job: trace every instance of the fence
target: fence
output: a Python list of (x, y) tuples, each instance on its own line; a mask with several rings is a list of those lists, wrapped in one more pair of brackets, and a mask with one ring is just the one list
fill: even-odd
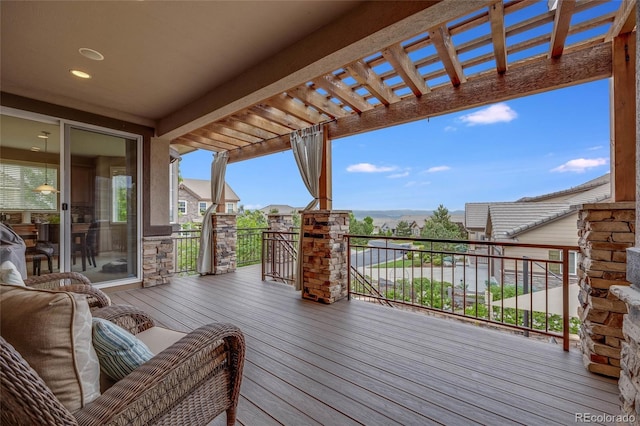
[(237, 231), (236, 259), (238, 267), (260, 263), (262, 256), (262, 233), (269, 228), (238, 228)]
[(577, 278), (569, 272), (575, 269), (575, 253), (579, 247), (566, 246), (409, 238), (367, 237), (349, 235), (349, 297), (389, 304), (393, 306), (401, 305), (441, 312), (521, 330), (526, 334), (530, 332), (545, 335), (562, 337), (565, 350), (569, 348), (569, 333), (577, 334), (579, 323), (577, 316), (577, 283)]
[(297, 248), (299, 236), (299, 232), (284, 232), (266, 231), (262, 233), (262, 278), (263, 282), (267, 277), (277, 281), (293, 285), (295, 282), (296, 270)]
[[(196, 264), (199, 252), (201, 229), (191, 229), (189, 230), (181, 230), (173, 234), (174, 245), (175, 273), (185, 275), (196, 273)], [(236, 262), (238, 267), (260, 263), (262, 255), (262, 232), (268, 228), (239, 228), (237, 231)]]
[(175, 273), (182, 275), (192, 274), (196, 273), (196, 265), (199, 252), (201, 229), (192, 229), (190, 230), (181, 230), (171, 235), (174, 242)]

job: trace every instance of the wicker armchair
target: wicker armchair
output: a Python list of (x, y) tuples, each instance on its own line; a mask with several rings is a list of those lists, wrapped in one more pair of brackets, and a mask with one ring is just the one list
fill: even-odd
[[(237, 327), (227, 324), (208, 324), (190, 333), (116, 383), (95, 400), (80, 410), (72, 413), (62, 406), (43, 381), (12, 346), (0, 337), (0, 351), (1, 373), (0, 424), (5, 425), (35, 424), (80, 425), (205, 425), (226, 410), (227, 425), (234, 425), (244, 362), (245, 345), (243, 335)], [(134, 334), (155, 326), (154, 322), (147, 314), (133, 307), (115, 305), (91, 311), (94, 316), (108, 319), (124, 327)]]
[(67, 291), (77, 293), (86, 294), (89, 305), (92, 310), (103, 307), (110, 306), (111, 302), (110, 298), (102, 291), (92, 286), (91, 281), (85, 276), (79, 273), (73, 272), (64, 272), (60, 273), (53, 273), (40, 276), (33, 276), (24, 280), (25, 286), (41, 289)]

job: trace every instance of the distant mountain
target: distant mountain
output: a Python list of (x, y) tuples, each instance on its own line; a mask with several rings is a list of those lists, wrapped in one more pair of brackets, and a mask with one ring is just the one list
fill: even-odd
[[(429, 216), (434, 212), (431, 210), (421, 210), (401, 209), (396, 210), (354, 210), (352, 211), (357, 220), (361, 220), (368, 216), (372, 218), (394, 219), (398, 219), (404, 216)], [(464, 210), (449, 211), (450, 215), (457, 215), (461, 214), (464, 215)]]

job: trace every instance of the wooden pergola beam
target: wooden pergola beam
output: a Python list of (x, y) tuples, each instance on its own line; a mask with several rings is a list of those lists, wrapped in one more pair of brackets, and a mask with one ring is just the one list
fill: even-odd
[(265, 119), (273, 121), (292, 130), (295, 130), (308, 127), (309, 123), (266, 104), (261, 104), (249, 109), (252, 113)]
[(456, 49), (451, 39), (451, 36), (446, 26), (441, 26), (430, 31), (430, 37), (441, 61), (454, 87), (458, 87), (462, 83), (466, 82), (466, 78), (463, 71)]
[(328, 92), (334, 97), (340, 100), (358, 113), (372, 109), (374, 107), (367, 102), (364, 98), (355, 92), (346, 84), (341, 80), (332, 74), (327, 74), (317, 79), (313, 80), (314, 84)]
[(291, 149), (290, 138), (289, 134), (281, 136), (260, 143), (252, 144), (252, 145), (228, 151), (228, 163), (233, 163), (248, 160), (257, 157), (286, 151)]
[(321, 113), (309, 108), (307, 108), (305, 104), (299, 101), (296, 101), (284, 93), (277, 96), (273, 97), (265, 102), (273, 107), (299, 119), (309, 124), (314, 124), (327, 120)]
[(235, 148), (248, 145), (252, 143), (245, 141), (236, 139), (225, 135), (218, 132), (214, 132), (207, 128), (203, 128), (184, 136), (200, 136), (206, 138), (211, 139), (229, 146)]
[(215, 141), (210, 141), (206, 143), (196, 141), (189, 137), (184, 136), (172, 141), (172, 144), (176, 144), (183, 145), (198, 149), (204, 149), (204, 150), (217, 152), (229, 149), (222, 144), (220, 144)]
[(212, 123), (204, 127), (204, 129), (213, 133), (214, 134), (219, 135), (225, 138), (224, 140), (228, 141), (230, 143), (234, 143), (233, 140), (235, 140), (239, 143), (253, 143), (261, 141), (263, 138), (253, 136), (246, 133), (242, 132), (236, 130), (225, 126), (218, 123)]
[(396, 71), (403, 81), (411, 90), (415, 96), (419, 97), (430, 90), (422, 77), (408, 55), (399, 43), (381, 51), (383, 56)]
[(635, 14), (637, 0), (623, 0), (623, 3), (615, 15), (614, 21), (605, 37), (605, 41), (610, 41), (619, 35), (631, 32), (636, 24), (636, 12)]
[(231, 117), (233, 118), (269, 132), (277, 135), (287, 133), (291, 131), (290, 128), (274, 122), (265, 118), (255, 114), (248, 110), (244, 111)]
[(504, 19), (504, 4), (503, 1), (496, 3), (489, 7), (489, 17), (491, 30), (491, 34), (496, 65), (496, 69), (498, 73), (502, 74), (507, 71), (507, 54), (506, 39)]
[[(387, 107), (379, 107), (358, 115), (351, 115), (338, 119), (327, 125), (329, 139), (335, 139), (430, 117), (452, 113), (493, 103), (536, 94), (550, 90), (571, 86), (610, 77), (612, 73), (612, 50), (610, 44), (603, 44), (568, 53), (557, 59), (543, 59), (519, 67), (517, 73), (507, 73), (497, 78), (494, 73), (472, 80), (457, 88), (451, 87), (443, 87), (425, 94), (419, 98), (408, 98)], [(248, 159), (256, 155), (265, 155), (290, 149), (288, 135), (261, 143), (256, 147), (246, 147), (230, 153), (230, 162)]]
[(549, 55), (552, 58), (556, 58), (562, 55), (569, 30), (571, 20), (576, 4), (575, 0), (559, 0), (555, 14), (553, 30), (551, 40)]
[(327, 97), (326, 97), (306, 85), (297, 87), (287, 92), (291, 96), (296, 98), (307, 104), (312, 106), (316, 109), (333, 118), (343, 117), (349, 114), (341, 108)]
[(239, 132), (241, 132), (260, 139), (269, 139), (278, 135), (278, 133), (271, 132), (262, 128), (255, 126), (239, 120), (233, 117), (231, 117), (219, 123), (224, 126)]
[(354, 79), (361, 85), (366, 87), (368, 91), (384, 105), (387, 106), (391, 103), (399, 101), (399, 98), (364, 61), (360, 60), (361, 61), (356, 61), (346, 66), (347, 70)]

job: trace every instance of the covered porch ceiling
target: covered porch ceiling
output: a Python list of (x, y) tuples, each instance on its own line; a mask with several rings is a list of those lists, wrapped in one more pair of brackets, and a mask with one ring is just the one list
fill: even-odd
[[(318, 123), (327, 123), (331, 139), (604, 78), (612, 75), (612, 39), (635, 28), (635, 0), (531, 1), (447, 0), (411, 2), (314, 1), (286, 2), (2, 2), (2, 94), (18, 95), (154, 127), (158, 137), (168, 139), (181, 154), (200, 148), (216, 152), (228, 150), (230, 163), (289, 149), (289, 132)], [(91, 61), (77, 53), (84, 46), (103, 52), (104, 61)], [(74, 67), (91, 73), (91, 80), (76, 81), (68, 71)]]

